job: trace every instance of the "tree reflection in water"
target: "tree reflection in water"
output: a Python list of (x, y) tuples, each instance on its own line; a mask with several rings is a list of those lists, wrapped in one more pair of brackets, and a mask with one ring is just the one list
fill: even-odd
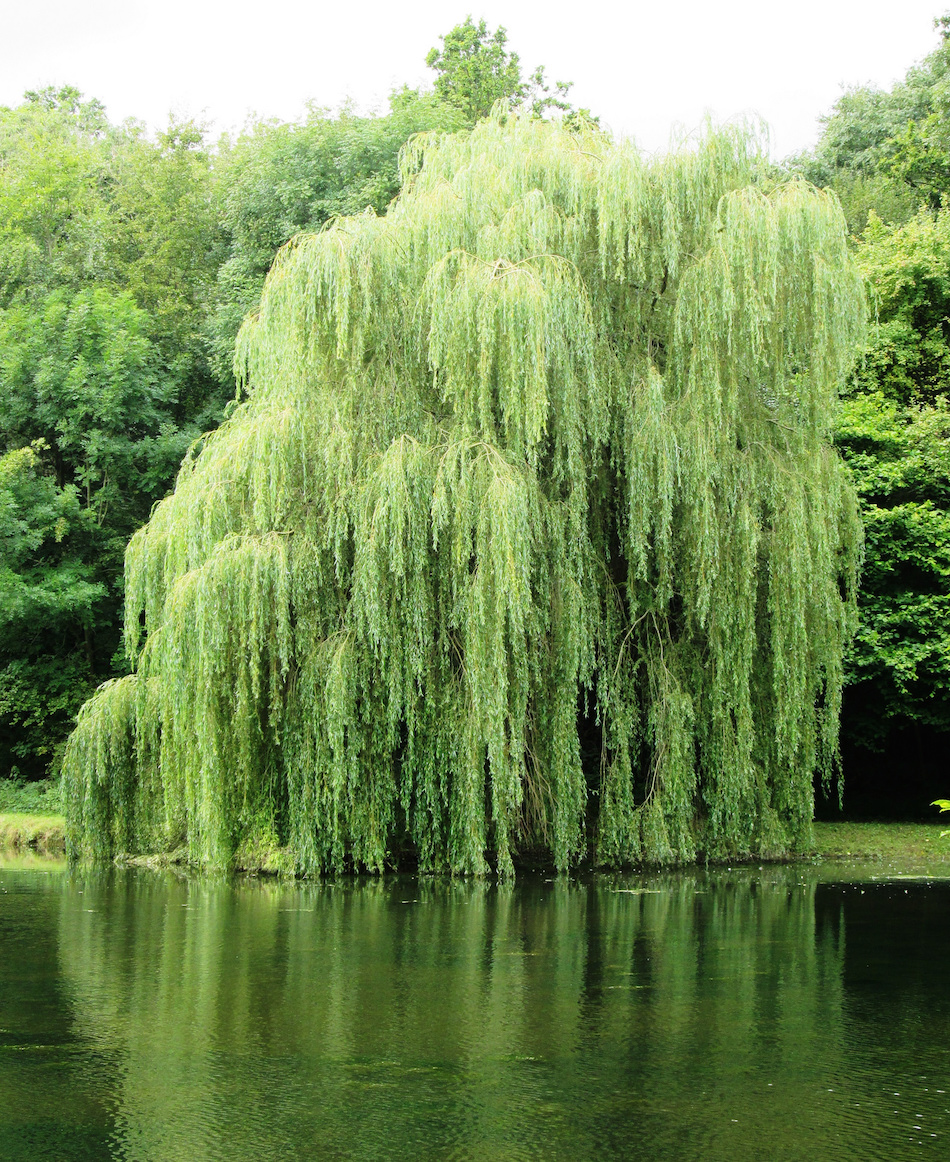
[[(530, 878), (513, 887), (408, 878), (293, 884), (262, 880), (186, 879), (141, 872), (76, 872), (60, 878), (60, 986), (72, 1001), (76, 1039), (109, 1077), (113, 1156), (125, 1159), (449, 1158), (854, 1159), (917, 1157), (943, 1140), (949, 1122), (937, 1072), (947, 1074), (946, 1001), (940, 1010), (939, 963), (948, 964), (946, 936), (922, 918), (946, 913), (947, 884), (820, 884), (817, 874), (791, 867), (584, 880)], [(932, 968), (895, 995), (885, 962), (899, 967), (900, 916), (908, 910), (919, 936), (915, 954)], [(936, 1012), (944, 1027), (928, 1034), (921, 1016)], [(886, 932), (888, 948), (874, 948), (874, 925)]]

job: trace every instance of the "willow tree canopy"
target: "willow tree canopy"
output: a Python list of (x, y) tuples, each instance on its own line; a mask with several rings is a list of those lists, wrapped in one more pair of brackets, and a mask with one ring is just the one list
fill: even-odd
[(465, 135), (417, 139), (405, 149), (403, 193), (384, 218), (367, 213), (294, 240), (277, 256), (258, 317), (244, 325), (237, 358), (247, 398), (183, 465), (176, 488), (128, 546), (126, 633), (133, 674), (103, 687), (82, 711), (65, 760), (71, 850), (79, 854), (166, 850), (184, 842), (195, 861), (224, 865), (241, 844), (279, 844), (298, 871), (384, 866), (396, 851), (415, 850), (422, 867), (510, 874), (513, 850), (544, 847), (562, 869), (589, 853), (602, 864), (788, 851), (809, 840), (815, 771), (829, 775), (836, 755), (843, 650), (853, 629), (860, 532), (853, 495), (827, 437), (838, 391), (863, 323), (863, 288), (849, 260), (836, 199), (802, 183), (774, 184), (749, 133), (725, 129), (658, 161), (590, 132), (524, 119), (494, 120)]

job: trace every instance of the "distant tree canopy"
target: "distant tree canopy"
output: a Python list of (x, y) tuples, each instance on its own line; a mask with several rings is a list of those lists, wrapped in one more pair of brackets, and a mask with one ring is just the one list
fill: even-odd
[[(507, 30), (501, 26), (491, 33), (483, 19), (476, 25), (469, 16), (442, 38), (442, 47), (431, 49), (426, 59), (427, 65), (436, 71), (435, 93), (446, 104), (459, 110), (470, 125), (489, 115), (497, 101), (507, 108), (541, 116), (556, 109), (573, 123), (578, 115), (567, 99), (573, 82), (555, 81), (553, 93), (546, 81), (544, 66), (539, 66), (526, 79), (522, 73), (519, 56), (507, 50)], [(589, 110), (580, 110), (580, 115), (590, 119)]]
[(488, 114), (497, 100), (517, 101), (524, 98), (526, 87), (522, 79), (519, 56), (506, 50), (507, 34), (503, 26), (490, 34), (484, 19), (476, 26), (469, 15), (462, 24), (456, 26), (442, 38), (442, 49), (431, 48), (425, 63), (437, 72), (435, 88), (438, 95), (461, 110), (472, 122)]
[(854, 87), (845, 92), (825, 118), (822, 134), (815, 149), (797, 159), (797, 164), (809, 181), (834, 188), (842, 201), (851, 231), (861, 233), (872, 210), (888, 223), (898, 225), (912, 217), (922, 205), (936, 211), (950, 186), (950, 28), (947, 17), (935, 22), (940, 30), (940, 45), (922, 61), (909, 69), (904, 79), (887, 91), (871, 87)]
[(186, 846), (195, 862), (225, 865), (242, 844), (279, 845), (296, 871), (381, 867), (408, 845), (425, 868), (509, 875), (517, 848), (546, 848), (561, 869), (590, 853), (601, 864), (797, 850), (810, 840), (814, 772), (832, 775), (844, 652), (855, 626), (855, 585), (861, 538), (853, 490), (829, 441), (839, 390), (861, 336), (864, 296), (836, 199), (801, 182), (774, 183), (747, 132), (727, 129), (657, 161), (587, 128), (515, 117), (481, 122), (472, 133), (416, 138), (403, 156), (403, 192), (384, 218), (369, 210), (286, 246), (269, 275), (259, 313), (241, 331), (237, 367), (248, 397), (183, 465), (176, 489), (129, 544), (125, 633), (133, 674), (104, 686), (82, 712), (64, 758), (70, 850), (94, 856)]

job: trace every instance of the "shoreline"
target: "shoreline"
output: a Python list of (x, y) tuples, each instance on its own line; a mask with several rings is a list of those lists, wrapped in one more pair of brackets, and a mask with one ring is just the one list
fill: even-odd
[[(808, 862), (861, 861), (891, 865), (893, 870), (913, 871), (923, 866), (944, 865), (950, 874), (950, 829), (936, 821), (931, 823), (879, 822), (815, 822), (815, 847), (810, 851), (782, 859), (765, 861), (760, 857), (738, 858), (723, 862), (735, 865), (770, 863), (792, 864)], [(0, 812), (0, 852), (8, 856), (25, 855), (61, 861), (65, 855), (65, 817), (54, 814)], [(278, 876), (287, 868), (280, 851), (241, 852), (232, 871), (238, 873)], [(183, 849), (174, 852), (118, 857), (115, 862), (118, 866), (142, 867), (157, 870), (175, 867), (192, 871)], [(609, 870), (642, 871), (661, 870), (651, 867)]]

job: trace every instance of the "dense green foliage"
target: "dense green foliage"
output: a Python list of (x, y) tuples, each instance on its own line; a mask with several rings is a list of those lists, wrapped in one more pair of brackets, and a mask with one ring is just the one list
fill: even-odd
[(61, 786), (59, 780), (35, 780), (27, 782), (21, 779), (2, 779), (0, 783), (0, 813), (10, 813), (18, 815), (37, 815), (43, 817), (62, 814)]
[(221, 413), (227, 394), (211, 379), (201, 331), (201, 309), (215, 269), (215, 226), (207, 153), (194, 126), (173, 124), (153, 142), (137, 126), (111, 127), (97, 102), (84, 102), (74, 89), (33, 93), (16, 109), (0, 110), (0, 423), (4, 508), (11, 531), (0, 548), (6, 581), (0, 640), (0, 770), (35, 777), (45, 773), (79, 706), (97, 682), (115, 672), (114, 655), (121, 637), (122, 557), (127, 539), (169, 487), (186, 448)]
[(392, 95), (390, 113), (384, 117), (361, 117), (346, 109), (333, 118), (323, 109), (312, 109), (301, 124), (258, 123), (217, 158), (221, 222), (226, 241), (223, 262), (217, 270), (213, 312), (209, 320), (209, 336), (219, 378), (231, 382), (234, 342), (245, 316), (257, 310), (264, 281), (279, 248), (301, 231), (315, 231), (334, 216), (360, 213), (368, 207), (382, 214), (399, 189), (399, 151), (411, 135), (422, 130), (461, 129), (467, 122), (457, 109), (426, 95), (407, 90)]
[(809, 179), (830, 185), (840, 197), (852, 231), (856, 258), (869, 287), (872, 325), (837, 425), (836, 441), (850, 468), (860, 499), (867, 544), (860, 593), (860, 627), (850, 665), (843, 728), (851, 756), (850, 781), (861, 786), (860, 748), (877, 750), (899, 762), (910, 730), (918, 748), (929, 738), (936, 758), (950, 723), (950, 474), (947, 398), (950, 388), (950, 211), (942, 206), (950, 188), (950, 43), (944, 18), (938, 48), (889, 91), (857, 89), (844, 95), (830, 114), (815, 152), (798, 163)]
[[(194, 861), (225, 865), (242, 842), (282, 844), (298, 871), (384, 865), (396, 846), (411, 843), (423, 867), (482, 874), (490, 857), (505, 876), (518, 846), (545, 847), (563, 869), (591, 850), (600, 863), (782, 852), (809, 842), (814, 771), (832, 772), (845, 647), (852, 633), (860, 534), (853, 493), (828, 440), (841, 383), (861, 333), (864, 297), (836, 199), (803, 184), (769, 182), (754, 139), (744, 131), (711, 132), (701, 143), (654, 162), (599, 133), (500, 114), (469, 133), (416, 139), (404, 155), (404, 192), (384, 218), (369, 211), (293, 241), (271, 269), (259, 314), (241, 331), (237, 364), (248, 398), (183, 466), (174, 495), (161, 503), (127, 550), (126, 638), (134, 673), (103, 688), (83, 710), (64, 761), (72, 851), (95, 856), (187, 846)], [(580, 731), (596, 733), (597, 763), (583, 768)]]
[[(11, 568), (20, 587), (37, 585), (37, 609), (52, 555), (94, 591), (37, 625), (11, 610), (0, 649), (0, 775), (41, 777), (53, 763), (77, 708), (100, 680), (126, 672), (119, 644), (123, 596), (122, 558), (128, 538), (169, 488), (190, 442), (218, 424), (235, 389), (232, 367), (235, 337), (245, 316), (257, 310), (265, 277), (279, 248), (301, 230), (316, 230), (335, 215), (384, 210), (399, 188), (398, 151), (418, 130), (454, 130), (472, 124), (452, 81), (435, 94), (404, 89), (394, 94), (385, 116), (359, 116), (346, 106), (336, 116), (313, 108), (299, 124), (256, 123), (234, 139), (210, 144), (201, 125), (174, 120), (154, 137), (137, 124), (110, 125), (102, 105), (69, 88), (32, 91), (17, 108), (0, 109), (0, 454), (33, 446), (32, 472), (63, 493), (57, 503), (72, 509), (68, 532), (19, 554)], [(567, 103), (546, 93), (542, 70), (525, 85), (539, 114)], [(486, 36), (467, 50), (476, 67), (498, 38)], [(35, 518), (24, 508), (16, 518), (28, 526)]]
[(846, 730), (865, 747), (885, 748), (891, 731), (910, 721), (938, 731), (950, 730), (950, 419), (945, 393), (950, 385), (950, 350), (947, 320), (950, 304), (950, 211), (923, 211), (900, 227), (889, 227), (873, 214), (857, 248), (857, 260), (871, 288), (877, 324), (837, 424), (836, 441), (849, 465), (859, 493), (866, 534), (866, 555), (861, 584), (861, 624), (851, 664)]
[(5, 727), (3, 740), (11, 768), (30, 770), (33, 763), (49, 761), (51, 748), (69, 727), (87, 686), (87, 633), (107, 592), (85, 552), (96, 531), (79, 499), (75, 485), (57, 486), (53, 477), (38, 469), (48, 447), (39, 441), (0, 456), (0, 654), (7, 662), (0, 671), (0, 715)]
[[(400, 148), (416, 131), (468, 129), (496, 103), (586, 132), (561, 83), (549, 90), (541, 68), (527, 77), (504, 32), (466, 18), (429, 53), (435, 92), (397, 91), (381, 117), (311, 109), (299, 124), (257, 123), (236, 138), (211, 144), (201, 126), (176, 120), (154, 137), (133, 123), (111, 125), (101, 105), (70, 89), (32, 91), (18, 108), (0, 110), (0, 571), (5, 595), (0, 610), (0, 775), (42, 777), (52, 768), (77, 709), (97, 683), (129, 670), (120, 644), (125, 544), (170, 486), (188, 445), (219, 422), (236, 387), (231, 362), (241, 321), (259, 311), (264, 280), (279, 249), (301, 232), (316, 232), (338, 215), (383, 214), (400, 186)], [(842, 734), (849, 745), (870, 746), (886, 754), (923, 730), (939, 741), (950, 724), (947, 708), (950, 646), (946, 445), (950, 323), (950, 211), (941, 207), (950, 181), (950, 44), (946, 17), (937, 49), (890, 90), (852, 89), (832, 109), (817, 147), (790, 168), (840, 197), (857, 262), (870, 290), (871, 329), (835, 426), (835, 442), (849, 465), (867, 532), (860, 596), (861, 625), (849, 663)], [(581, 752), (599, 755), (605, 730), (595, 700), (582, 703)], [(590, 823), (596, 816), (596, 778), (588, 777)], [(862, 763), (851, 758), (850, 780), (860, 783)]]
[(939, 731), (950, 730), (950, 437), (950, 412), (944, 399), (935, 406), (902, 408), (875, 392), (846, 399), (835, 435), (859, 490), (867, 549), (862, 576), (860, 626), (850, 664), (847, 727), (863, 746), (885, 747), (890, 732), (908, 719)]
[(857, 370), (856, 391), (877, 393), (900, 406), (932, 405), (948, 390), (950, 375), (950, 209), (934, 213), (924, 209), (901, 226), (887, 225), (874, 213), (856, 246), (856, 257), (869, 288), (876, 323), (869, 336), (870, 341)]

